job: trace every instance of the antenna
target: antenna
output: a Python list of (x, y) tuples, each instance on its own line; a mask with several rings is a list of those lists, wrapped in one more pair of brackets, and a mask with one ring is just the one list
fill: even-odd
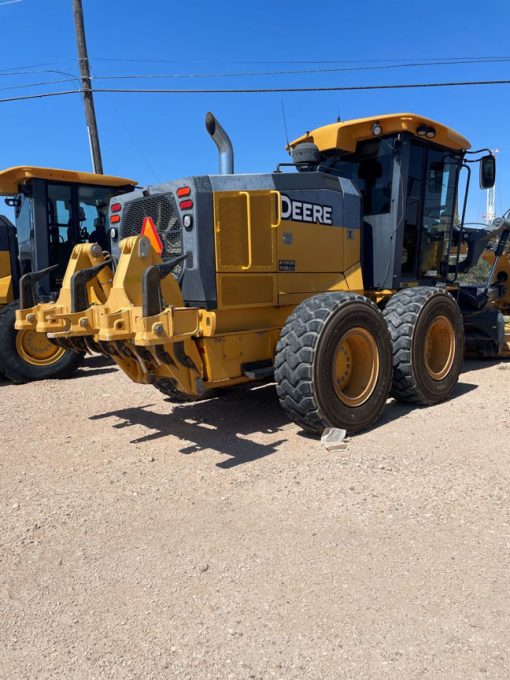
[(287, 125), (285, 112), (283, 98), (281, 100), (281, 104), (283, 120), (285, 133), (286, 141), (286, 146), (288, 147), (290, 143), (289, 140)]

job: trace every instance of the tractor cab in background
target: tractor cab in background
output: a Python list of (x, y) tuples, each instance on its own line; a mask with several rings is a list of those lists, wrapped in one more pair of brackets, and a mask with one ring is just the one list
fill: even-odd
[[(39, 283), (41, 295), (48, 296), (59, 289), (65, 269), (73, 248), (76, 244), (90, 242), (99, 243), (104, 250), (109, 250), (109, 239), (107, 231), (107, 220), (109, 201), (112, 196), (132, 190), (136, 184), (133, 180), (105, 175), (81, 172), (32, 167), (14, 167), (0, 172), (0, 195), (6, 196), (5, 203), (14, 210), (19, 260), (19, 276), (56, 265), (55, 269)], [(17, 280), (17, 272), (12, 275)], [(15, 279), (14, 290), (18, 286)]]
[(49, 300), (56, 297), (60, 289), (67, 264), (75, 245), (82, 243), (98, 243), (102, 250), (110, 251), (107, 225), (109, 202), (112, 197), (133, 190), (137, 182), (124, 178), (83, 172), (25, 166), (19, 166), (0, 171), (0, 196), (5, 196), (5, 202), (14, 212), (14, 225), (5, 215), (0, 215), (0, 373), (16, 382), (67, 376), (78, 364), (80, 356), (50, 343), (45, 335), (29, 331), (17, 332), (14, 328), (16, 310), (19, 306), (20, 278), (31, 273), (51, 269), (34, 282), (40, 299)]

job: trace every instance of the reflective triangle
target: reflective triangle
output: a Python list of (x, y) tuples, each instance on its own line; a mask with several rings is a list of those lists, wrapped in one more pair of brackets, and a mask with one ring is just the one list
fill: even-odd
[(160, 255), (161, 255), (163, 249), (163, 245), (159, 235), (152, 218), (147, 216), (144, 220), (141, 232), (141, 234), (147, 237), (155, 251)]

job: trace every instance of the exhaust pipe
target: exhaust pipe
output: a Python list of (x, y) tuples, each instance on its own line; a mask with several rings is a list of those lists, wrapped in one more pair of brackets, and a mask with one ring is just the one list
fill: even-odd
[(219, 122), (211, 112), (207, 112), (205, 122), (207, 131), (218, 148), (219, 152), (219, 174), (234, 174), (234, 152), (232, 143), (228, 135)]

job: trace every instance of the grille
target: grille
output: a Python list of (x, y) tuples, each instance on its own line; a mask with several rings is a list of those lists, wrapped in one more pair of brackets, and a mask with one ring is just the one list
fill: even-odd
[(458, 275), (458, 280), (461, 284), (470, 285), (480, 285), (485, 284), (489, 276), (491, 268), (488, 262), (482, 258), (480, 258), (477, 264), (472, 266), (468, 271), (463, 273), (461, 271)]
[[(123, 212), (119, 237), (124, 238), (140, 234), (145, 217), (151, 217), (160, 236), (163, 246), (161, 257), (165, 261), (182, 254), (182, 230), (175, 200), (173, 195), (169, 193), (136, 199), (125, 204)], [(182, 272), (182, 264), (178, 264), (173, 271), (174, 277), (179, 278)]]

